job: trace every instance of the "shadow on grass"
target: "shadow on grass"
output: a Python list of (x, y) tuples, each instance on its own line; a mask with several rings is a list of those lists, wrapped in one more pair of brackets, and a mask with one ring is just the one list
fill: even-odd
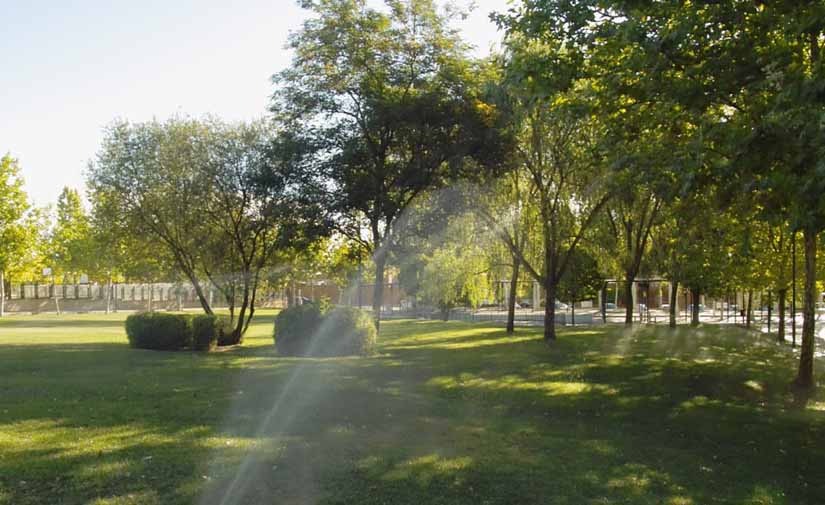
[(367, 359), (281, 359), (269, 346), (208, 355), (135, 351), (116, 345), (75, 345), (69, 354), (58, 346), (0, 347), (0, 363), (37, 362), (15, 366), (0, 386), (0, 430), (30, 441), (0, 438), (0, 503), (83, 503), (100, 497), (100, 503), (416, 503), (599, 503), (680, 504), (731, 503), (820, 504), (825, 493), (822, 411), (788, 409), (787, 383), (793, 356), (746, 334), (725, 332), (709, 327), (694, 331), (564, 330), (554, 347), (544, 345), (537, 330), (519, 330), (513, 339), (497, 329), (460, 323), (394, 322), (383, 325), (381, 355)]

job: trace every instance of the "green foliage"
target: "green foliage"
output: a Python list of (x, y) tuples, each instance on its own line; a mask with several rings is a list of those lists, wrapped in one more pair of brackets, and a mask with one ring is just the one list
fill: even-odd
[(444, 186), (459, 177), (495, 170), (505, 158), (507, 143), (500, 124), (502, 115), (484, 99), (465, 45), (451, 26), (457, 12), (439, 9), (433, 0), (408, 0), (387, 2), (387, 9), (379, 9), (359, 0), (334, 0), (303, 3), (312, 15), (290, 38), (289, 47), (295, 52), (292, 65), (274, 77), (279, 90), (274, 95), (273, 111), (285, 118), (317, 155), (311, 158), (325, 179), (330, 209), (335, 213), (338, 230), (358, 245), (364, 256), (374, 256), (376, 291), (375, 303), (379, 304), (387, 255), (397, 246), (409, 207), (426, 191)]
[(78, 191), (64, 186), (57, 202), (55, 223), (49, 238), (48, 245), (51, 255), (50, 264), (56, 276), (72, 276), (76, 277), (82, 273), (89, 273), (90, 261), (94, 256), (89, 218), (83, 207)]
[(195, 351), (210, 351), (219, 345), (227, 333), (233, 330), (226, 319), (220, 316), (212, 314), (200, 314), (192, 317), (192, 333), (193, 337), (192, 346)]
[(37, 244), (39, 240), (39, 231), (42, 227), (40, 211), (31, 209), (26, 193), (23, 188), (23, 181), (18, 162), (8, 154), (0, 158), (0, 271), (7, 276), (31, 274), (39, 265), (34, 266), (39, 260)]
[(213, 313), (201, 284), (206, 279), (220, 291), (233, 316), (237, 314), (236, 330), (230, 334), (238, 344), (249, 323), (265, 270), (278, 268), (285, 252), (304, 247), (326, 231), (325, 221), (319, 217), (320, 208), (312, 200), (308, 182), (293, 162), (293, 144), (280, 131), (263, 122), (231, 124), (214, 119), (200, 121), (187, 118), (174, 118), (165, 122), (115, 123), (108, 129), (96, 161), (88, 170), (88, 183), (96, 223), (117, 228), (110, 236), (102, 234), (99, 245), (111, 239), (114, 246), (126, 253), (113, 255), (108, 268), (120, 267), (122, 274), (149, 277), (168, 273), (172, 263), (177, 273), (195, 286), (205, 313)]
[(589, 299), (595, 299), (604, 282), (604, 277), (600, 272), (598, 263), (593, 256), (582, 248), (578, 248), (570, 257), (567, 269), (560, 279), (558, 290), (559, 299), (566, 302), (576, 302)]
[(130, 345), (135, 348), (158, 350), (179, 350), (191, 347), (193, 343), (193, 319), (190, 315), (153, 312), (133, 314), (127, 317), (125, 324), (126, 331)]
[(421, 300), (425, 303), (438, 307), (445, 315), (451, 308), (463, 304), (474, 307), (478, 306), (482, 300), (488, 298), (491, 291), (484, 271), (487, 267), (487, 262), (478, 247), (463, 249), (461, 244), (448, 244), (437, 249), (426, 258), (426, 262), (422, 274), (420, 293)]
[(369, 313), (359, 309), (348, 307), (332, 307), (326, 304), (306, 303), (280, 311), (275, 320), (274, 340), (279, 354), (286, 356), (341, 356), (356, 355), (365, 356), (373, 353), (377, 338), (377, 333), (374, 321)]

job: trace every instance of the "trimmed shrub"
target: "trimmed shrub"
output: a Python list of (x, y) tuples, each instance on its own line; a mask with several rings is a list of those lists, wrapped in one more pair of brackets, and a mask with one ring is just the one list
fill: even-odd
[(278, 313), (275, 319), (275, 330), (274, 335), (276, 348), (279, 354), (286, 356), (305, 356), (311, 349), (312, 337), (317, 331), (323, 317), (321, 306), (315, 303), (305, 303), (288, 308)]
[(192, 317), (193, 349), (197, 351), (210, 351), (215, 349), (221, 339), (223, 339), (226, 332), (229, 327), (226, 320), (216, 315), (202, 314)]
[(161, 350), (177, 350), (191, 347), (193, 339), (192, 317), (187, 315), (152, 312), (133, 314), (127, 317), (125, 325), (130, 345), (135, 348)]
[(281, 311), (276, 318), (274, 336), (278, 353), (285, 356), (343, 356), (358, 355), (365, 356), (373, 353), (377, 337), (377, 333), (374, 322), (370, 313), (362, 310), (349, 307), (330, 308), (330, 306), (308, 303)]

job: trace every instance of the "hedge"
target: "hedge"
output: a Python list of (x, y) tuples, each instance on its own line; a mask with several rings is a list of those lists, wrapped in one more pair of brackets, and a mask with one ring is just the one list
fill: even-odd
[(177, 350), (191, 347), (193, 339), (192, 316), (155, 312), (133, 314), (127, 317), (125, 325), (130, 345), (135, 348), (161, 350)]
[(340, 307), (332, 308), (326, 305), (314, 303), (306, 303), (280, 312), (275, 320), (274, 340), (278, 353), (285, 356), (342, 356), (359, 355), (364, 356), (373, 354), (377, 337), (377, 333), (374, 322), (370, 313), (359, 309), (348, 307)]
[(224, 335), (227, 327), (226, 320), (218, 316), (204, 314), (198, 315), (165, 313), (159, 312), (146, 312), (129, 315), (125, 322), (127, 336), (131, 346), (136, 348), (158, 350), (180, 350), (189, 348), (200, 351), (209, 351), (214, 349)]
[(215, 349), (224, 337), (228, 329), (231, 330), (226, 320), (216, 315), (202, 314), (192, 317), (193, 339), (193, 349), (197, 351), (210, 351)]

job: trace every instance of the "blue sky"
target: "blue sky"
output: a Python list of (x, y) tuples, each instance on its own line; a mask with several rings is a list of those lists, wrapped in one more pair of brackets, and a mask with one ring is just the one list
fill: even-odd
[[(54, 202), (63, 186), (83, 189), (83, 170), (98, 148), (102, 128), (117, 118), (139, 121), (166, 117), (178, 113), (196, 116), (215, 114), (230, 120), (248, 119), (264, 115), (272, 89), (269, 76), (288, 65), (291, 56), (283, 48), (289, 31), (297, 29), (305, 16), (294, 0), (246, 0), (234, 2), (213, 0), (72, 1), (0, 0), (0, 155), (9, 152), (20, 161), (29, 194), (38, 206)], [(494, 25), (487, 20), (489, 11), (507, 9), (508, 0), (475, 0), (477, 8), (460, 26), (467, 40), (476, 46), (478, 55), (486, 54), (491, 44), (501, 39)]]

